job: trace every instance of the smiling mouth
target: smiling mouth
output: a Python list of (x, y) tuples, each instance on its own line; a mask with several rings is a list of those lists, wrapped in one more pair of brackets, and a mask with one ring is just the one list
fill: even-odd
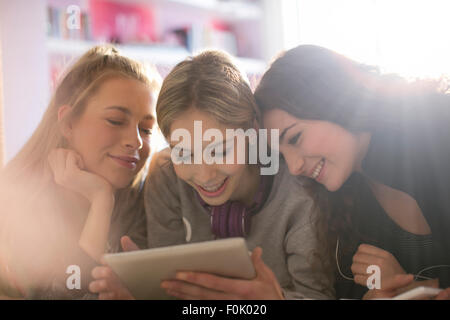
[(318, 163), (311, 176), (311, 178), (316, 179), (320, 174), (323, 168), (325, 161), (324, 157), (323, 159), (321, 159), (319, 163)]
[(114, 156), (110, 154), (107, 155), (112, 158), (115, 162), (124, 167), (130, 169), (135, 169), (137, 166), (138, 158)]
[(226, 178), (220, 183), (215, 185), (209, 186), (204, 186), (196, 184), (200, 192), (206, 196), (210, 197), (214, 197), (218, 196), (223, 192), (228, 181), (228, 178)]

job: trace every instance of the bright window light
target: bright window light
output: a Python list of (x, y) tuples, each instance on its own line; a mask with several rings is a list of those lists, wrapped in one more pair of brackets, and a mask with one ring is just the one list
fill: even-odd
[(385, 72), (394, 72), (409, 77), (437, 77), (443, 74), (450, 75), (450, 39), (448, 35), (450, 28), (450, 20), (448, 16), (450, 11), (450, 1), (445, 0), (297, 0), (282, 0), (284, 28), (284, 45), (286, 50), (300, 44), (314, 44), (326, 47), (346, 55), (351, 58), (365, 63), (377, 65)]

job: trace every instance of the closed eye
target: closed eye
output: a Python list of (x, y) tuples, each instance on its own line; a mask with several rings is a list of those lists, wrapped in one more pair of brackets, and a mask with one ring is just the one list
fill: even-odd
[(292, 137), (288, 140), (288, 144), (292, 145), (297, 143), (298, 140), (301, 135), (301, 132), (298, 132), (297, 134)]
[(108, 122), (113, 125), (118, 125), (116, 126), (121, 125), (124, 123), (120, 121), (110, 120), (112, 119), (107, 119)]
[(142, 129), (144, 128), (140, 129), (143, 133), (144, 131), (144, 134), (149, 135), (153, 134), (152, 133), (152, 130), (150, 129)]
[(213, 151), (212, 152), (213, 157), (215, 155), (222, 156), (226, 156), (228, 152), (230, 152), (232, 149), (232, 147), (230, 147), (228, 148), (223, 150), (223, 152), (220, 152), (216, 153), (215, 150)]

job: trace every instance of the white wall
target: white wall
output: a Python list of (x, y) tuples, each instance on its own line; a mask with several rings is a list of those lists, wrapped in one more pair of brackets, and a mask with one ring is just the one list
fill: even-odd
[(282, 7), (282, 0), (262, 0), (263, 8), (264, 21), (263, 22), (263, 34), (265, 38), (263, 42), (264, 47), (263, 50), (263, 57), (265, 61), (270, 61), (283, 50), (284, 46), (283, 24)]
[(4, 118), (5, 134), (5, 161), (9, 160), (15, 155), (30, 136), (37, 126), (49, 100), (49, 72), (46, 42), (46, 0), (0, 0), (0, 37), (2, 53)]

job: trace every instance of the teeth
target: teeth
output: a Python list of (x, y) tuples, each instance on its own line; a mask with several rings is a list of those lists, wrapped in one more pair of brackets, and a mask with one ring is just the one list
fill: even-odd
[(202, 186), (203, 189), (209, 192), (214, 192), (218, 190), (223, 184), (225, 180), (223, 181), (218, 185), (212, 187), (208, 187)]
[(323, 167), (325, 161), (323, 158), (318, 164), (313, 173), (311, 177), (314, 179), (316, 179), (319, 175)]

